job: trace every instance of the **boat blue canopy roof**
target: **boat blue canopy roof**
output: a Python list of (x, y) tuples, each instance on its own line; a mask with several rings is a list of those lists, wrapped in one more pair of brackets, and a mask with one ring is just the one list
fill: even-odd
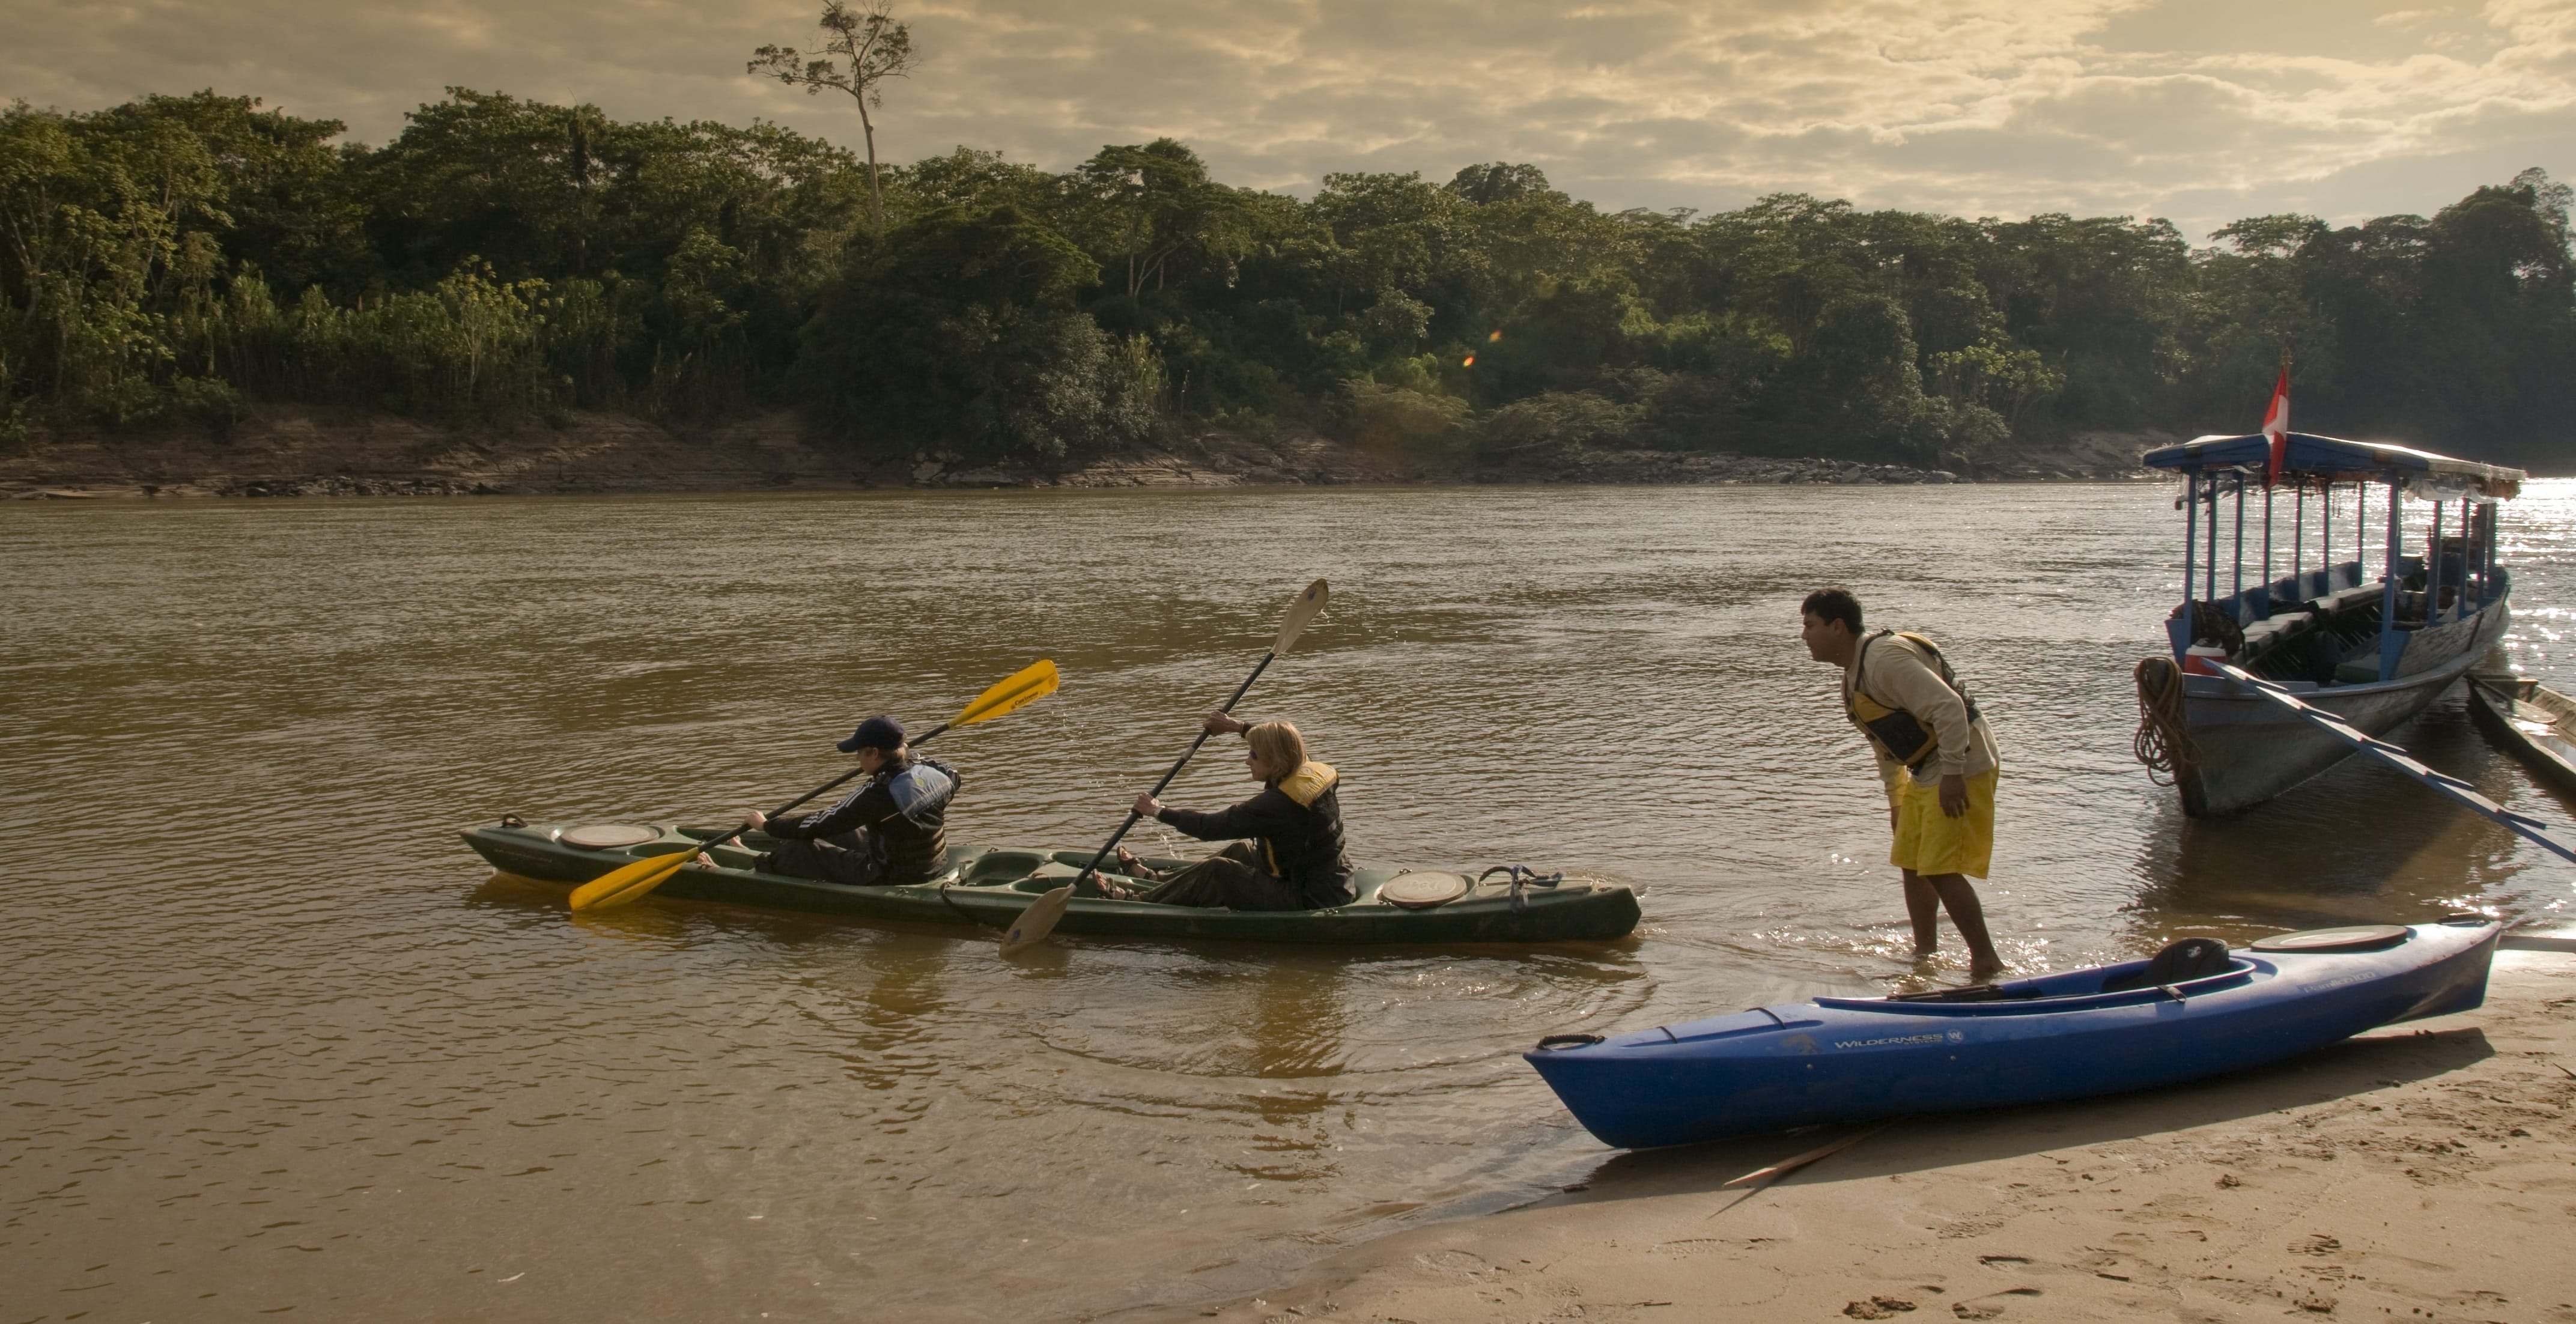
[[(2487, 497), (2513, 497), (2528, 476), (2523, 470), (2454, 458), (2393, 444), (2354, 441), (2292, 431), (2287, 438), (2284, 472), (2308, 477), (2350, 480), (2366, 476), (2385, 482), (2421, 474), (2454, 478), (2476, 484)], [(2209, 435), (2149, 452), (2140, 459), (2145, 467), (2178, 470), (2200, 470), (2237, 467), (2261, 468), (2269, 462), (2269, 438), (2259, 433), (2239, 436)]]

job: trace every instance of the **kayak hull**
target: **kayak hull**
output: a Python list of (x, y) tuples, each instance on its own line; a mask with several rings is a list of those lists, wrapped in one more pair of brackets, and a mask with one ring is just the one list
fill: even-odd
[(2227, 973), (2172, 986), (2103, 993), (2104, 982), (2144, 968), (2143, 960), (2002, 985), (1997, 1000), (1944, 1002), (1825, 998), (1529, 1052), (1526, 1057), (1586, 1129), (1606, 1144), (1629, 1149), (1681, 1144), (1824, 1123), (2047, 1102), (2156, 1087), (2256, 1066), (2312, 1050), (2388, 1023), (2471, 1009), (2481, 1004), (2499, 928), (2484, 923), (2416, 925), (2394, 946), (2379, 951), (2275, 953), (2237, 950)]
[[(1403, 870), (1361, 869), (1354, 880), (1360, 898), (1350, 905), (1310, 911), (1242, 912), (1076, 896), (1055, 928), (1061, 932), (1163, 939), (1199, 939), (1336, 944), (1538, 942), (1616, 939), (1632, 932), (1641, 914), (1633, 891), (1624, 885), (1576, 880), (1515, 890), (1500, 880), (1479, 885), (1458, 900), (1427, 909), (1407, 909), (1378, 899), (1377, 890)], [(654, 895), (834, 914), (866, 919), (969, 925), (1002, 931), (1043, 893), (1073, 880), (1092, 852), (994, 846), (952, 847), (938, 880), (915, 886), (854, 887), (755, 871), (753, 850), (729, 845), (715, 850), (718, 867), (687, 864)], [(578, 885), (643, 857), (694, 848), (708, 832), (661, 826), (652, 840), (612, 849), (584, 849), (562, 841), (563, 824), (507, 824), (463, 830), (464, 841), (495, 868), (512, 875)]]

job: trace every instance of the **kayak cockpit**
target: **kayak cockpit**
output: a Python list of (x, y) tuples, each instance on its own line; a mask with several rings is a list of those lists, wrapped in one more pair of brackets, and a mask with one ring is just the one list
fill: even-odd
[(2165, 982), (2140, 980), (2151, 971), (2152, 960), (2144, 959), (2000, 984), (1941, 990), (1935, 993), (1862, 999), (1818, 997), (1815, 1005), (1839, 1010), (1917, 1015), (2013, 1015), (2063, 1012), (2184, 998), (2236, 987), (2275, 973), (2271, 964), (2243, 957), (2230, 957), (2225, 968), (2196, 977)]

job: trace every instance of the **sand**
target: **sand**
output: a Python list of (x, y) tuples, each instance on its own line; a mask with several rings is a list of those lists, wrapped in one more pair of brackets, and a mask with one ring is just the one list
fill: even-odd
[(1418, 1228), (1347, 1250), (1261, 1297), (1175, 1315), (1233, 1320), (1471, 1321), (1928, 1320), (2576, 1320), (2576, 953), (2502, 952), (2485, 1008), (2382, 1030), (2285, 1065), (2196, 1085), (2073, 1105), (1906, 1120), (1748, 1194), (1722, 1183), (1837, 1138), (1837, 1130), (1610, 1158), (1584, 1188), (1500, 1215)]

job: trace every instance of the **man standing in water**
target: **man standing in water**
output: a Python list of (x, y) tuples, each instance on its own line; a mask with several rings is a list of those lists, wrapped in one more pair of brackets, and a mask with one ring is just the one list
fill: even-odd
[(1945, 907), (1971, 953), (1970, 979), (1988, 981), (2004, 969), (1986, 928), (1979, 899), (1967, 877), (1986, 878), (1990, 865), (1999, 763), (1991, 731), (1944, 658), (1928, 638), (1886, 630), (1863, 635), (1862, 607), (1848, 590), (1829, 588), (1810, 593), (1802, 604), (1803, 638), (1813, 659), (1843, 668), (1841, 691), (1846, 715), (1871, 743), (1888, 797), (1894, 841), (1889, 862), (1900, 868), (1918, 959), (1937, 950), (1939, 912)]

